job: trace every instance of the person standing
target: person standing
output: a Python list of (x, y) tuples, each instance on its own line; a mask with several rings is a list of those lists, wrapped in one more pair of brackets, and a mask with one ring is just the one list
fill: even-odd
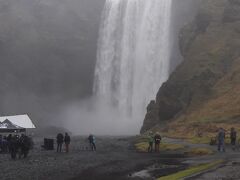
[(234, 151), (236, 147), (236, 145), (237, 133), (235, 129), (232, 127), (231, 129), (230, 136), (232, 148)]
[(13, 137), (12, 134), (9, 134), (6, 139), (7, 141), (7, 150), (10, 154), (10, 149), (11, 141)]
[(92, 150), (95, 151), (96, 151), (96, 138), (93, 134), (92, 146)]
[(16, 157), (18, 150), (18, 146), (19, 148), (18, 143), (19, 145), (18, 141), (18, 137), (16, 136), (12, 136), (10, 141), (9, 144), (9, 149), (11, 156), (11, 157), (14, 161), (16, 158)]
[(71, 140), (70, 135), (69, 137), (68, 133), (65, 133), (65, 135), (64, 140), (66, 153), (70, 152), (69, 151), (69, 147)]
[(218, 140), (218, 151), (221, 152), (225, 152), (225, 132), (223, 128), (220, 128), (218, 134), (217, 138)]
[(1, 134), (0, 137), (0, 152), (3, 153), (3, 138)]
[(59, 133), (57, 136), (57, 152), (61, 152), (62, 150), (62, 145), (64, 141), (64, 137), (62, 133)]
[(88, 138), (92, 151), (96, 151), (96, 137), (95, 139), (94, 135), (90, 134)]
[(155, 144), (155, 152), (159, 152), (160, 150), (160, 143), (162, 138), (161, 137), (159, 132), (157, 132), (154, 138)]
[(5, 135), (2, 140), (3, 150), (2, 148), (3, 152), (3, 153), (7, 153), (8, 151), (8, 143), (7, 138)]
[(19, 159), (21, 159), (21, 158), (24, 153), (24, 148), (25, 150), (24, 145), (24, 141), (23, 143), (24, 139), (24, 134), (22, 134), (19, 139), (19, 145), (20, 151), (18, 152), (19, 154)]
[(148, 145), (148, 152), (152, 152), (153, 150), (153, 146), (154, 138), (152, 133), (150, 130), (148, 138), (149, 147)]
[(31, 142), (30, 138), (26, 135), (22, 134), (19, 140), (20, 151), (19, 154), (19, 158), (20, 160), (23, 154), (24, 158), (27, 158), (27, 156), (29, 153), (31, 146)]

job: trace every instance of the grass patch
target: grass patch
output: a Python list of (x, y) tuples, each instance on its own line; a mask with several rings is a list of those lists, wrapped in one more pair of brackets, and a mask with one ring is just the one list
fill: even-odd
[(191, 150), (186, 152), (187, 155), (196, 156), (200, 156), (209, 155), (213, 154), (213, 151), (211, 149), (207, 148), (191, 148), (193, 149), (189, 149)]
[(215, 161), (210, 163), (204, 164), (199, 165), (191, 167), (190, 168), (176, 173), (171, 175), (158, 178), (157, 180), (179, 180), (186, 177), (191, 176), (198, 173), (208, 170), (215, 167), (223, 162), (222, 160), (218, 160), (220, 161)]
[[(194, 144), (210, 144), (212, 138), (216, 139), (216, 137), (212, 137), (214, 136), (210, 137), (194, 137), (186, 139), (187, 142)], [(230, 144), (231, 142), (231, 141), (230, 137), (226, 137), (225, 140), (225, 144)]]
[(160, 145), (160, 149), (168, 151), (173, 151), (180, 150), (185, 148), (185, 146), (180, 144), (171, 144), (163, 143)]
[(135, 147), (138, 152), (147, 152), (148, 150), (148, 146), (149, 146), (147, 142), (139, 142), (141, 143), (137, 143), (136, 142)]
[[(173, 151), (180, 150), (185, 148), (185, 146), (180, 144), (172, 144), (164, 143), (164, 142), (160, 144), (160, 151)], [(139, 142), (141, 143), (137, 143), (136, 142), (135, 147), (138, 152), (147, 152), (148, 150), (148, 146), (149, 146), (148, 142)]]
[(211, 138), (209, 137), (193, 137), (189, 139), (186, 140), (190, 143), (195, 144), (209, 144), (211, 140)]

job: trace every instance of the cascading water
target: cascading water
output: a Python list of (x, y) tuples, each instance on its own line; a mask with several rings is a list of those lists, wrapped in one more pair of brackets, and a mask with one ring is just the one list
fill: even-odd
[[(170, 39), (169, 41), (170, 31), (171, 8), (172, 0), (106, 0), (100, 31), (96, 66), (95, 68), (94, 93), (98, 98), (100, 102), (104, 101), (105, 106), (117, 109), (122, 121), (131, 121), (131, 124), (136, 127), (135, 130), (139, 130), (146, 111), (146, 107), (150, 100), (154, 99), (159, 88), (163, 82), (167, 80), (169, 73)], [(126, 127), (130, 126), (126, 123)]]

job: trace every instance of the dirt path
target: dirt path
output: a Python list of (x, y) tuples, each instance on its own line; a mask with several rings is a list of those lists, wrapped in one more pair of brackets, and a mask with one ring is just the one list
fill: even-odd
[(212, 161), (219, 160), (224, 160), (224, 162), (221, 166), (217, 168), (206, 172), (188, 179), (192, 180), (190, 179), (203, 180), (239, 180), (240, 178), (240, 152), (236, 152), (232, 151), (230, 147), (228, 147), (226, 153), (216, 153), (215, 155), (208, 157), (207, 158)]
[(230, 161), (224, 165), (225, 166), (213, 170), (202, 174), (194, 177), (193, 178), (189, 178), (189, 180), (193, 179), (198, 180), (239, 180), (240, 178), (240, 159), (238, 158), (233, 161)]
[(224, 162), (223, 164), (218, 167), (202, 173), (198, 175), (194, 176), (190, 178), (185, 178), (188, 180), (239, 180), (240, 178), (240, 152), (239, 150), (235, 151), (233, 151), (230, 145), (226, 146), (226, 152), (218, 152), (216, 151), (217, 147), (216, 146), (212, 146), (205, 144), (192, 144), (183, 140), (166, 138), (165, 141), (169, 143), (175, 143), (184, 145), (190, 148), (193, 148), (202, 147), (211, 149), (216, 152), (212, 155), (208, 156), (196, 157), (188, 158), (183, 162), (185, 163), (194, 165), (195, 164), (199, 164), (211, 162), (219, 160), (223, 160)]

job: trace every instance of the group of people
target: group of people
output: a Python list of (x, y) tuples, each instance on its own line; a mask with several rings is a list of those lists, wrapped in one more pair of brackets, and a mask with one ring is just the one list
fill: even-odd
[[(217, 136), (218, 146), (218, 151), (221, 152), (225, 152), (225, 145), (226, 131), (222, 128), (220, 128)], [(235, 129), (236, 128), (231, 128), (230, 135), (231, 145), (233, 150), (236, 150), (237, 140), (237, 133)]]
[[(69, 152), (69, 148), (71, 140), (71, 139), (68, 133), (65, 133), (65, 137), (62, 133), (59, 133), (56, 138), (57, 142), (57, 152), (62, 152), (62, 146), (64, 142), (65, 146), (65, 150), (67, 154)], [(96, 151), (96, 137), (94, 135), (90, 134), (88, 138), (89, 143), (92, 151)]]
[[(159, 151), (161, 140), (162, 139), (159, 133), (157, 132), (154, 136), (153, 132), (150, 131), (148, 137), (148, 152), (153, 152), (153, 146), (155, 143), (155, 152), (159, 152)], [(222, 128), (220, 128), (218, 132), (217, 139), (216, 137), (218, 147), (218, 151), (221, 152), (225, 152), (225, 147), (226, 131)], [(237, 130), (236, 132), (235, 128), (231, 128), (230, 134), (230, 138), (232, 149), (232, 150), (236, 150), (237, 146)]]
[(0, 145), (1, 153), (10, 153), (11, 157), (11, 158), (15, 160), (17, 156), (17, 153), (19, 159), (23, 157), (26, 158), (29, 152), (29, 151), (33, 146), (33, 142), (31, 138), (24, 134), (20, 135), (22, 136), (9, 134), (8, 136), (0, 136)]
[(56, 138), (57, 140), (57, 152), (62, 152), (62, 146), (64, 142), (65, 146), (65, 150), (67, 154), (69, 151), (69, 147), (71, 140), (70, 135), (69, 137), (68, 133), (65, 133), (65, 137), (62, 133), (59, 133)]
[(155, 146), (155, 152), (159, 152), (160, 150), (160, 144), (162, 139), (158, 131), (154, 136), (153, 132), (150, 131), (149, 134), (148, 141), (149, 145), (148, 148), (148, 152), (153, 152), (153, 143)]

